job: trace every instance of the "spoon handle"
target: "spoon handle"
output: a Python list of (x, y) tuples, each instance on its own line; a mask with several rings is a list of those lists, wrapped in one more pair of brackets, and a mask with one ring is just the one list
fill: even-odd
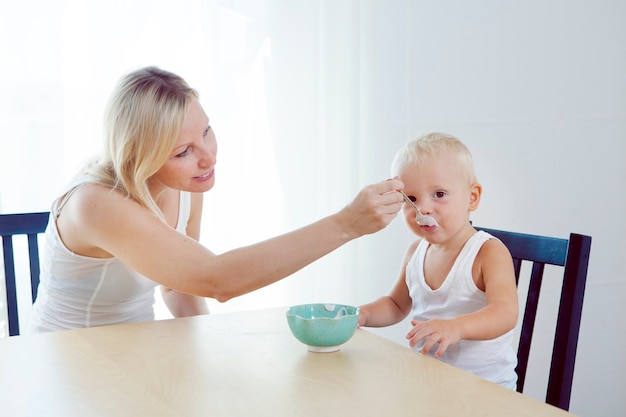
[(417, 210), (418, 210), (416, 206), (402, 190), (398, 190), (401, 194), (405, 200), (407, 202), (411, 205)]
[(411, 201), (407, 195), (401, 190), (398, 190), (402, 195), (406, 202), (412, 205), (416, 211), (416, 216), (415, 220), (419, 226), (433, 226), (437, 225), (437, 221), (433, 217), (426, 215), (426, 216), (422, 214), (413, 201)]

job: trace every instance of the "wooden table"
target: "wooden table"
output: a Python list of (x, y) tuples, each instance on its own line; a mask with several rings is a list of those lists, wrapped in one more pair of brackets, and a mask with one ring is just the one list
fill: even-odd
[(500, 417), (533, 416), (572, 416), (564, 411), (488, 382), (361, 329), (336, 353), (311, 353), (291, 335), (285, 317), (286, 308), (282, 308), (132, 324), (5, 338), (0, 340), (0, 416), (151, 416), (290, 416), (491, 416)]

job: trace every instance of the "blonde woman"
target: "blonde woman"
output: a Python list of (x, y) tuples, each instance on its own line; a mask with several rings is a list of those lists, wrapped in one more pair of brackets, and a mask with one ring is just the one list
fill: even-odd
[(342, 210), (305, 227), (263, 242), (216, 255), (198, 242), (204, 193), (214, 186), (217, 147), (215, 135), (193, 89), (180, 76), (154, 67), (147, 67), (132, 72), (121, 79), (108, 104), (105, 120), (105, 147), (102, 155), (85, 166), (74, 180), (68, 190), (53, 203), (42, 259), (41, 281), (31, 320), (31, 333), (96, 326), (153, 319), (154, 288), (161, 284), (165, 302), (175, 317), (207, 313), (204, 297), (210, 297), (222, 302), (268, 285), (288, 276), (351, 240), (384, 228), (396, 215), (402, 204), (402, 196), (393, 190), (404, 188), (402, 182), (396, 179), (367, 186)]

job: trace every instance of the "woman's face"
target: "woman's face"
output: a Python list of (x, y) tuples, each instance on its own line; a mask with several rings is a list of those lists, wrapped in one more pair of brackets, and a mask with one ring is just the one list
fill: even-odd
[(214, 133), (209, 124), (208, 118), (198, 100), (193, 98), (177, 142), (169, 158), (156, 174), (150, 178), (151, 186), (163, 186), (178, 190), (193, 192), (204, 192), (210, 190), (215, 183), (214, 170), (216, 162), (217, 144)]

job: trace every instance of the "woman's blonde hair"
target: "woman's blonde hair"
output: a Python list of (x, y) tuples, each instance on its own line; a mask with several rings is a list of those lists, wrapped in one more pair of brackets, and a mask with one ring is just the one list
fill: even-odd
[(102, 155), (88, 163), (77, 176), (77, 183), (96, 182), (121, 191), (153, 212), (157, 217), (164, 218), (149, 190), (147, 180), (161, 168), (169, 157), (176, 144), (191, 101), (198, 96), (197, 92), (193, 89), (179, 76), (155, 67), (146, 67), (134, 71), (121, 78), (110, 98), (105, 112), (104, 123), (104, 137), (105, 145)]
[(426, 160), (445, 152), (453, 152), (467, 172), (469, 184), (475, 184), (477, 180), (472, 156), (468, 148), (457, 138), (449, 134), (437, 132), (431, 132), (418, 137), (410, 141), (398, 151), (392, 163), (391, 171), (393, 176), (397, 176), (400, 171), (404, 166), (411, 165), (421, 165)]

